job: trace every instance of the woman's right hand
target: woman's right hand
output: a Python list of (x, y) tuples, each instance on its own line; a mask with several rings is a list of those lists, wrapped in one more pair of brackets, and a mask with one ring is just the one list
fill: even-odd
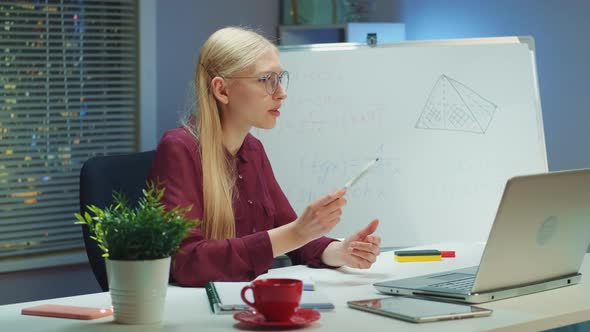
[(342, 208), (347, 202), (343, 197), (346, 193), (346, 189), (339, 189), (315, 201), (306, 207), (304, 211), (293, 223), (294, 230), (298, 236), (308, 242), (318, 238), (326, 234), (336, 226), (340, 220), (342, 212)]

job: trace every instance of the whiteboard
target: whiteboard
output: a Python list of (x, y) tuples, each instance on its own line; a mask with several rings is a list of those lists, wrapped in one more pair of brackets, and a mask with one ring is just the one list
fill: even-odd
[(360, 229), (375, 217), (380, 219), (379, 233), (385, 246), (421, 245), (430, 243), (486, 241), (506, 180), (515, 175), (544, 172), (548, 170), (533, 43), (531, 38), (513, 37), (394, 43), (371, 47), (363, 45), (337, 44), (322, 46), (291, 47), (282, 50), (281, 62), (290, 75), (288, 97), (283, 104), (277, 126), (271, 130), (253, 129), (253, 134), (263, 142), (278, 181), (298, 214), (312, 201), (342, 186), (370, 160), (377, 157), (381, 160), (348, 191), (341, 221), (329, 235), (340, 239)]

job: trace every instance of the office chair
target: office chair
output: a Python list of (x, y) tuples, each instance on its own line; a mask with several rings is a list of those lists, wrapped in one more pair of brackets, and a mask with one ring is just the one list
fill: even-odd
[[(114, 190), (124, 193), (127, 197), (130, 203), (135, 204), (142, 194), (155, 151), (144, 152), (122, 155), (92, 157), (84, 163), (80, 175), (80, 212), (85, 213), (87, 205), (94, 205), (100, 208), (104, 208), (111, 204), (113, 200), (112, 194)], [(109, 291), (104, 258), (102, 256), (102, 251), (90, 237), (89, 229), (86, 225), (82, 225), (84, 242), (88, 258), (94, 274), (102, 290)], [(292, 265), (290, 258), (284, 254), (273, 259), (272, 268), (278, 268)]]
[[(144, 152), (121, 155), (103, 156), (96, 156), (89, 159), (84, 163), (80, 173), (80, 212), (85, 213), (87, 205), (94, 205), (100, 208), (104, 208), (110, 205), (113, 200), (112, 194), (114, 190), (124, 193), (127, 197), (130, 203), (135, 204), (142, 195), (142, 191), (145, 187), (148, 174), (155, 151)], [(105, 263), (101, 250), (94, 240), (90, 239), (89, 229), (86, 225), (82, 225), (83, 235), (87, 255), (94, 274), (102, 290), (108, 292), (108, 284)]]

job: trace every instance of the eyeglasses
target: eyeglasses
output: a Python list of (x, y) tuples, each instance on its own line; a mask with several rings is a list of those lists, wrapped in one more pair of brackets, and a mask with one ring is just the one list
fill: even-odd
[(256, 79), (260, 82), (264, 82), (266, 90), (269, 95), (274, 95), (277, 89), (279, 84), (287, 91), (289, 80), (289, 71), (282, 71), (281, 73), (271, 72), (265, 73), (258, 76), (236, 77), (226, 77), (232, 79)]

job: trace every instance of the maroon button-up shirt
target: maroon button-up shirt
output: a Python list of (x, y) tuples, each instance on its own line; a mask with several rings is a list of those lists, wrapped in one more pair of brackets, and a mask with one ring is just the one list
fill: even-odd
[[(180, 249), (173, 258), (171, 269), (171, 278), (182, 286), (203, 286), (209, 281), (248, 281), (265, 272), (271, 267), (273, 258), (271, 242), (267, 230), (281, 226), (295, 220), (297, 216), (275, 179), (271, 166), (261, 142), (249, 133), (237, 153), (237, 197), (233, 204), (235, 219), (236, 238), (222, 240), (208, 240), (204, 238), (200, 226), (195, 227), (181, 245)], [(165, 190), (163, 201), (167, 208), (193, 206), (187, 217), (201, 219), (203, 215), (203, 174), (197, 140), (184, 128), (178, 128), (166, 132), (158, 145), (149, 176), (152, 181), (158, 179), (163, 182)], [(321, 254), (333, 239), (321, 237), (287, 254), (294, 264), (306, 264), (313, 267), (326, 267), (321, 261)]]

